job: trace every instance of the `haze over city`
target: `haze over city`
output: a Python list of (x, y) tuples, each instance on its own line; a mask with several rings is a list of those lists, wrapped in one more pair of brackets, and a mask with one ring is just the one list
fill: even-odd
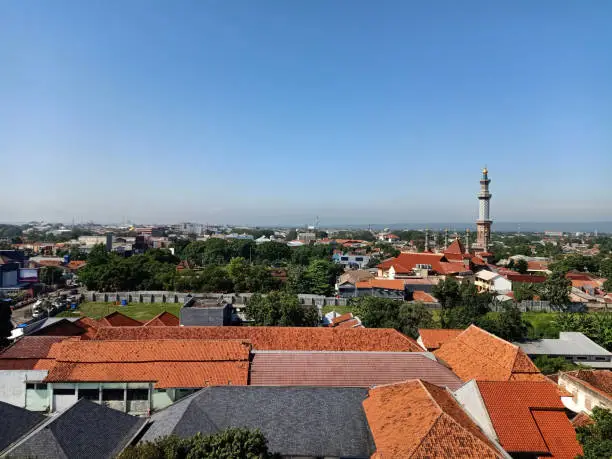
[(5, 171), (15, 171), (15, 199), (0, 200), (0, 220), (5, 222), (93, 220), (107, 222), (134, 221), (168, 223), (182, 220), (259, 225), (311, 223), (317, 214), (325, 224), (460, 222), (475, 221), (479, 170), (486, 165), (492, 178), (492, 217), (497, 221), (561, 222), (609, 221), (612, 208), (612, 132), (612, 114), (611, 3), (536, 2), (493, 3), (487, 2), (330, 2), (124, 2), (1, 2), (0, 13), (0, 147)]

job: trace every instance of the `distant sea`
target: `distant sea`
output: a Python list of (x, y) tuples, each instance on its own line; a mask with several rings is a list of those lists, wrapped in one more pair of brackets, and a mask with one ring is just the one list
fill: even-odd
[[(604, 222), (500, 222), (494, 221), (492, 225), (492, 231), (505, 232), (538, 232), (551, 231), (574, 232), (588, 232), (592, 233), (597, 230), (600, 233), (612, 233), (612, 221)], [(408, 229), (419, 230), (427, 229), (434, 230), (438, 230), (447, 228), (451, 231), (456, 231), (461, 232), (468, 228), (473, 231), (476, 227), (475, 222), (449, 222), (413, 223), (408, 222), (404, 223), (347, 225), (338, 224), (330, 225), (326, 224), (321, 226), (328, 228), (366, 228), (370, 227), (376, 230), (381, 230), (385, 228), (396, 230)]]

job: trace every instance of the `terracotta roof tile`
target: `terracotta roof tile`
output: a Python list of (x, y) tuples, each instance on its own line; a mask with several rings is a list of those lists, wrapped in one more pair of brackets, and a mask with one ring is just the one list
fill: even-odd
[(447, 248), (444, 252), (445, 255), (450, 254), (463, 255), (465, 252), (465, 248), (459, 238), (456, 238)]
[(370, 280), (362, 281), (355, 283), (357, 289), (368, 289), (375, 288), (393, 290), (398, 290), (403, 291), (405, 288), (405, 283), (403, 280), (389, 279), (368, 279)]
[(582, 427), (594, 424), (594, 420), (585, 412), (580, 412), (570, 421), (576, 430), (578, 427)]
[(67, 341), (53, 345), (56, 349), (56, 360), (45, 381), (54, 382), (121, 382), (138, 381), (155, 382), (157, 388), (180, 388), (203, 387), (209, 385), (234, 384), (246, 385), (248, 381), (249, 344), (238, 340), (161, 340), (139, 341)]
[(0, 356), (0, 370), (14, 370), (47, 369), (52, 365), (54, 361), (51, 354), (52, 345), (56, 344), (73, 337), (59, 336), (24, 336), (18, 340), (4, 351)]
[(164, 311), (147, 322), (143, 324), (144, 327), (159, 326), (179, 326), (180, 324), (179, 318), (172, 314), (166, 311)]
[(116, 311), (102, 318), (98, 321), (101, 326), (126, 327), (124, 326), (141, 326), (142, 322), (138, 321), (127, 316), (117, 311)]
[(474, 379), (478, 380), (507, 381), (514, 377), (522, 378), (525, 374), (528, 379), (544, 380), (548, 381), (519, 347), (493, 335), (471, 324), (466, 330), (459, 334), (453, 339), (442, 344), (440, 348), (434, 352), (436, 357), (447, 363), (458, 376), (464, 380)]
[(336, 328), (347, 328), (362, 327), (361, 321), (357, 318), (352, 318), (352, 319), (344, 321), (335, 325)]
[(85, 329), (85, 333), (81, 335), (81, 339), (93, 339), (96, 334), (99, 327), (100, 327), (100, 323), (96, 320), (88, 317), (82, 317), (75, 321), (74, 323)]
[(612, 371), (608, 370), (577, 370), (563, 373), (573, 379), (574, 379), (602, 395), (612, 400)]
[(506, 278), (512, 282), (529, 283), (542, 283), (546, 280), (546, 276), (542, 276), (523, 274), (506, 274)]
[(295, 352), (285, 351), (277, 352), (269, 351), (259, 352), (255, 351), (252, 362), (250, 380), (252, 385), (283, 386), (312, 386), (363, 387), (392, 383), (418, 378), (440, 386), (447, 386), (454, 391), (464, 383), (446, 367), (422, 354), (414, 353), (352, 352)]
[(345, 321), (353, 318), (353, 314), (349, 312), (348, 313), (342, 314), (334, 318), (333, 318), (331, 323), (334, 325)]
[(433, 297), (433, 296), (426, 292), (418, 290), (412, 291), (413, 301), (417, 301), (427, 303), (437, 303), (437, 299)]
[(427, 350), (432, 351), (437, 349), (444, 343), (453, 339), (465, 330), (461, 329), (419, 329), (419, 335), (423, 343)]
[(453, 458), (495, 458), (502, 457), (493, 444), (480, 430), (447, 391), (436, 386), (417, 380), (377, 387), (369, 391), (369, 397), (362, 402), (377, 449), (372, 458), (423, 458), (428, 457)]
[(573, 458), (581, 452), (574, 430), (564, 411), (564, 406), (554, 386), (546, 382), (508, 382), (478, 381), (477, 385), (500, 443), (507, 452), (514, 453), (525, 453), (538, 454), (560, 458)]
[(103, 327), (99, 329), (95, 339), (101, 340), (110, 339), (144, 340), (156, 339), (241, 339), (250, 341), (256, 350), (292, 350), (315, 351), (403, 351), (422, 352), (422, 348), (412, 339), (393, 329), (388, 329), (312, 327), (252, 327), (211, 326), (207, 327)]
[(574, 427), (567, 417), (564, 411), (533, 410), (532, 415), (548, 447), (550, 453), (550, 457), (560, 459), (573, 459), (583, 454), (583, 450), (576, 437), (576, 432)]

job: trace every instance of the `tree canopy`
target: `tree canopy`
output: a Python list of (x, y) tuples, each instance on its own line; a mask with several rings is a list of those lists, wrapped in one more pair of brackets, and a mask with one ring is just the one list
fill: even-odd
[(151, 442), (147, 442), (126, 448), (118, 457), (118, 459), (244, 459), (269, 459), (281, 457), (269, 452), (265, 436), (258, 430), (251, 430), (240, 428), (229, 428), (215, 434), (209, 435), (203, 435), (199, 433), (192, 437), (182, 438), (175, 436), (166, 436)]
[(595, 406), (592, 411), (593, 424), (577, 428), (577, 438), (582, 445), (585, 459), (591, 459), (612, 458), (612, 413), (610, 410)]
[(431, 311), (421, 303), (417, 302), (413, 303), (401, 302), (391, 299), (372, 297), (368, 296), (351, 299), (351, 304), (353, 307), (353, 313), (360, 318), (365, 327), (372, 328), (393, 328), (403, 333), (416, 339), (418, 336), (418, 328), (432, 328), (434, 325), (433, 317)]
[(253, 321), (253, 324), (259, 326), (317, 326), (320, 322), (318, 310), (315, 306), (301, 305), (297, 295), (279, 291), (273, 291), (266, 295), (256, 294), (251, 297), (245, 309), (245, 314), (248, 320)]

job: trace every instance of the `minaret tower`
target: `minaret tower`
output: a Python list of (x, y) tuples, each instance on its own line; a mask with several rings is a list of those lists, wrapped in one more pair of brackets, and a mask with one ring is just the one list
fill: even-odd
[(492, 221), (490, 220), (489, 209), (489, 203), (492, 195), (489, 191), (489, 184), (491, 180), (488, 177), (488, 171), (486, 167), (482, 171), (482, 176), (480, 182), (481, 187), (480, 192), (478, 195), (479, 203), (479, 216), (477, 222), (477, 241), (474, 247), (481, 251), (488, 252), (490, 241), (490, 233)]

